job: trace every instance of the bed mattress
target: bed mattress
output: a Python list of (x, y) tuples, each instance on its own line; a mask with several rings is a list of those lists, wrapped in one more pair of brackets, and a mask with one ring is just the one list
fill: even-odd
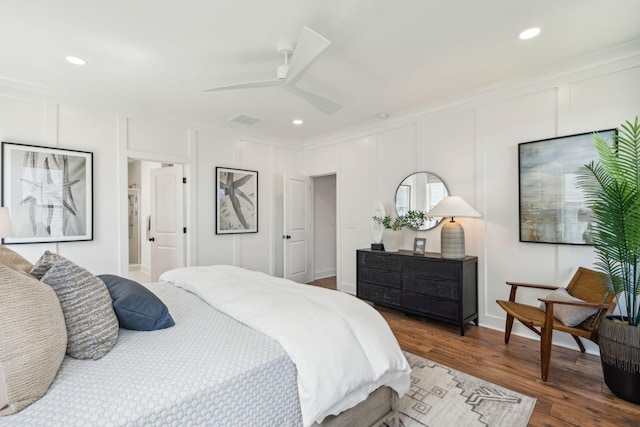
[(54, 382), (44, 397), (16, 415), (0, 418), (0, 426), (81, 426), (100, 425), (123, 426), (178, 426), (201, 425), (232, 426), (302, 426), (295, 366), (282, 347), (274, 340), (217, 311), (195, 295), (167, 283), (148, 285), (167, 305), (176, 324), (172, 328), (149, 332), (120, 329), (117, 345), (99, 361), (65, 358)]
[(364, 302), (349, 294), (297, 283), (260, 272), (229, 265), (179, 267), (163, 273), (160, 279), (192, 292), (218, 310), (229, 315), (244, 324), (278, 341), (296, 366), (303, 426), (310, 426), (315, 422), (320, 423), (329, 415), (336, 415), (362, 402), (375, 390), (384, 385), (393, 388), (400, 397), (410, 389), (410, 367), (386, 321), (376, 310)]

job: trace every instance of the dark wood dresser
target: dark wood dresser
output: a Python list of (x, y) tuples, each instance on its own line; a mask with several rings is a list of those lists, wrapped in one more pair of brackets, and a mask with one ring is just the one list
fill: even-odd
[(428, 253), (424, 255), (415, 255), (409, 251), (389, 252), (360, 249), (357, 253), (357, 296), (362, 299), (410, 313), (459, 325), (461, 335), (464, 335), (464, 325), (471, 321), (478, 325), (477, 269), (477, 257), (467, 256), (460, 260), (442, 259), (438, 253)]

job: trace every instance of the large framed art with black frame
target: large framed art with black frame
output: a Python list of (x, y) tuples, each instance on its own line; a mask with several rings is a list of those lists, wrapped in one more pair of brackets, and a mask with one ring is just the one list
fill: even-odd
[[(586, 206), (583, 193), (576, 185), (576, 171), (598, 157), (594, 147), (593, 132), (590, 132), (522, 143), (518, 144), (519, 186), (519, 233), (521, 242), (585, 245), (591, 244), (590, 231), (591, 212)], [(597, 131), (600, 135), (612, 141), (617, 129)]]
[(258, 172), (254, 171), (220, 167), (216, 167), (216, 234), (258, 233)]
[(4, 244), (82, 241), (93, 240), (93, 153), (81, 151), (6, 142), (2, 142), (2, 205), (9, 208), (12, 226), (12, 237), (3, 239)]

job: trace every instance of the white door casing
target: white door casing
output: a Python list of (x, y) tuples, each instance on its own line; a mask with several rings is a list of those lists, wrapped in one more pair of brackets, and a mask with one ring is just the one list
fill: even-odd
[(312, 217), (312, 202), (313, 188), (312, 180), (308, 177), (285, 173), (283, 181), (283, 200), (284, 206), (283, 210), (284, 250), (284, 277), (300, 283), (306, 283), (312, 280), (313, 240)]
[(157, 282), (161, 274), (170, 269), (185, 266), (184, 203), (183, 165), (175, 165), (170, 167), (165, 167), (151, 170), (151, 196), (149, 240), (151, 245), (151, 282)]

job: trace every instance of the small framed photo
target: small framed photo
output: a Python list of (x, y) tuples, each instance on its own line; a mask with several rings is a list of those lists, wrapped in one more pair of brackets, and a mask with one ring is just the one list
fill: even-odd
[(426, 238), (421, 238), (416, 237), (414, 240), (413, 254), (422, 255), (426, 254), (425, 253), (426, 242)]

